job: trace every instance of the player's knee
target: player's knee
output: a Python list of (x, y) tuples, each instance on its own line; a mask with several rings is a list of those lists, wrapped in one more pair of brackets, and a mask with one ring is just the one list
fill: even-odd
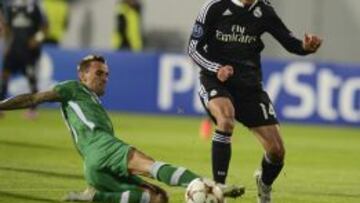
[(283, 162), (285, 158), (285, 149), (282, 145), (278, 145), (280, 146), (273, 147), (269, 154), (268, 155), (271, 160), (271, 161), (276, 162)]
[(161, 203), (168, 203), (169, 201), (168, 194), (165, 192), (163, 192), (159, 194), (159, 198)]
[(222, 116), (219, 118), (217, 118), (217, 124), (218, 128), (228, 132), (232, 132), (234, 128), (235, 124), (234, 118), (230, 116)]
[(159, 192), (155, 194), (152, 195), (152, 198), (151, 203), (168, 203), (169, 201), (169, 199), (167, 193), (164, 191), (160, 191), (162, 192)]

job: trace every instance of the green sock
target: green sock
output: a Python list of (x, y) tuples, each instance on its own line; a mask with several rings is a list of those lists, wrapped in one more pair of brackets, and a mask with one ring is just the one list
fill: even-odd
[(125, 203), (133, 203), (150, 202), (150, 194), (146, 192), (143, 192), (139, 190), (127, 190), (129, 191), (121, 192), (96, 192), (94, 198), (93, 197), (93, 202), (106, 203), (120, 203), (118, 202)]
[(181, 167), (176, 167), (169, 164), (164, 163), (160, 162), (155, 162), (153, 166), (152, 165), (151, 173), (154, 178), (169, 185), (174, 186), (181, 186), (185, 187), (193, 180), (200, 177), (200, 176), (185, 168)]
[(120, 202), (120, 199), (122, 195), (122, 193), (118, 193), (102, 192), (96, 192), (94, 198), (93, 197), (93, 202), (106, 202), (111, 203)]

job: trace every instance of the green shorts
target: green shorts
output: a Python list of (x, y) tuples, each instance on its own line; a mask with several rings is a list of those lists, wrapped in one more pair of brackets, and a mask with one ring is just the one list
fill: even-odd
[(114, 137), (110, 136), (103, 136), (105, 137), (98, 140), (92, 145), (91, 149), (88, 149), (85, 157), (84, 168), (84, 172), (85, 178), (88, 183), (99, 191), (110, 192), (121, 192), (129, 190), (141, 191), (139, 186), (145, 182), (139, 177), (128, 173), (128, 155), (132, 148), (131, 146)]

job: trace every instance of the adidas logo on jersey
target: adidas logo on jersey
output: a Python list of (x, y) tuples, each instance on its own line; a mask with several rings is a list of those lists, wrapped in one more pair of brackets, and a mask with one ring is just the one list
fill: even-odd
[(228, 8), (222, 15), (225, 16), (229, 16), (233, 14)]

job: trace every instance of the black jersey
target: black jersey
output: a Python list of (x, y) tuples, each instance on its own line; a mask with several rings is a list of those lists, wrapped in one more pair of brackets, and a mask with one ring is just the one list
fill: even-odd
[(10, 31), (10, 35), (8, 39), (8, 45), (11, 50), (26, 50), (30, 40), (46, 23), (46, 19), (43, 14), (42, 10), (37, 0), (12, 0), (3, 5), (3, 8), (5, 16), (6, 24)]
[(198, 16), (195, 23), (189, 44), (188, 51), (190, 56), (202, 69), (201, 74), (215, 75), (220, 66), (227, 65), (233, 65), (235, 74), (232, 79), (240, 79), (249, 85), (249, 83), (256, 83), (260, 84), (262, 79), (260, 59), (260, 54), (264, 47), (261, 37), (263, 33), (268, 32), (280, 42), (289, 52), (301, 55), (305, 55), (310, 53), (303, 49), (301, 40), (295, 38), (276, 13), (273, 8), (267, 0), (255, 0), (252, 5), (245, 6), (238, 0), (210, 0), (205, 3)]

